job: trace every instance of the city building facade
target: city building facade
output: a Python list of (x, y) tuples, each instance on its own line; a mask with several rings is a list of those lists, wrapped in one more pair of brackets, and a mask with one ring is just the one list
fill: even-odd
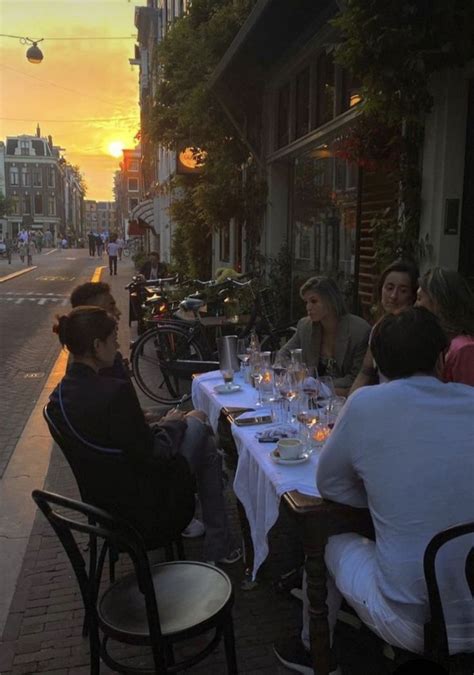
[[(175, 151), (155, 143), (142, 133), (140, 141), (142, 153), (141, 162), (142, 196), (140, 200), (142, 204), (134, 218), (146, 215), (148, 227), (145, 238), (146, 249), (159, 251), (161, 260), (167, 263), (171, 262), (171, 249), (173, 237), (173, 225), (169, 210), (173, 197), (173, 191), (169, 185), (176, 172), (177, 157)], [(144, 118), (150, 115), (153, 107), (157, 84), (156, 75), (158, 69), (153, 67), (152, 61), (156, 46), (172, 27), (174, 21), (186, 12), (188, 4), (187, 0), (148, 0), (146, 7), (135, 7), (135, 25), (137, 29), (137, 42), (134, 58), (130, 59), (130, 63), (139, 67), (139, 99), (141, 118), (141, 129), (145, 126), (143, 122)]]
[(117, 231), (127, 238), (136, 236), (145, 237), (145, 228), (132, 218), (132, 212), (140, 204), (141, 184), (140, 166), (141, 154), (141, 149), (138, 145), (135, 149), (124, 149), (122, 152), (122, 159), (119, 170), (115, 172), (114, 179), (114, 187), (115, 201), (114, 205), (115, 219), (115, 226)]
[(5, 184), (4, 193), (9, 205), (8, 213), (4, 216), (3, 235), (15, 239), (21, 229), (26, 227), (34, 230), (51, 231), (54, 241), (60, 236), (68, 235), (76, 239), (83, 236), (83, 209), (84, 189), (77, 170), (69, 164), (61, 154), (62, 148), (53, 144), (52, 136), (42, 137), (39, 125), (35, 135), (21, 135), (14, 137), (7, 137), (3, 150), (3, 159)]

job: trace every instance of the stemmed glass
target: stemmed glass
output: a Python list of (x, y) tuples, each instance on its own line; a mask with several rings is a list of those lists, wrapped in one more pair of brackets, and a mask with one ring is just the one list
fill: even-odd
[(246, 375), (250, 359), (251, 354), (250, 349), (247, 345), (247, 340), (242, 338), (237, 340), (237, 356), (241, 364), (240, 368), (240, 372), (242, 377), (244, 381), (247, 381)]
[(327, 407), (330, 403), (332, 399), (336, 396), (333, 378), (329, 376), (323, 376), (318, 378), (319, 385), (318, 400), (321, 407)]
[(298, 382), (293, 370), (289, 369), (285, 373), (279, 385), (278, 390), (280, 395), (288, 402), (286, 419), (287, 423), (291, 423), (291, 402), (298, 397)]

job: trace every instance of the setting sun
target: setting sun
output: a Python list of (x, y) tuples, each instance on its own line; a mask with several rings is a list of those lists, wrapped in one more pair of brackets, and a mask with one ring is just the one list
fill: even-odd
[(117, 158), (122, 156), (122, 150), (124, 149), (125, 145), (122, 141), (113, 141), (109, 143), (108, 147), (108, 151), (110, 155)]

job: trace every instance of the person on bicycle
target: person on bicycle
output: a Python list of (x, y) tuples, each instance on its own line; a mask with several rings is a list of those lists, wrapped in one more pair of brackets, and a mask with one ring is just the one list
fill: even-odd
[(333, 377), (336, 394), (346, 395), (359, 371), (367, 348), (370, 331), (370, 326), (365, 320), (348, 312), (341, 291), (333, 279), (325, 277), (311, 277), (300, 287), (300, 295), (305, 303), (308, 316), (298, 321), (296, 333), (282, 348), (280, 353), (285, 356), (289, 356), (292, 349), (302, 348), (303, 362), (308, 366), (317, 368), (320, 376), (325, 375)]
[(230, 564), (238, 561), (242, 555), (239, 549), (231, 549), (229, 531), (223, 493), (221, 458), (217, 451), (213, 434), (202, 411), (194, 410), (188, 413), (170, 411), (158, 424), (147, 424), (135, 391), (130, 381), (101, 376), (100, 370), (113, 367), (118, 348), (117, 333), (117, 320), (100, 307), (76, 307), (67, 315), (58, 316), (53, 331), (57, 333), (61, 344), (67, 348), (72, 356), (72, 364), (51, 395), (49, 407), (52, 415), (59, 419), (63, 419), (73, 435), (80, 438), (84, 444), (122, 451), (126, 459), (132, 463), (166, 462), (178, 454), (184, 457), (196, 478), (206, 531), (204, 543), (204, 556), (209, 562)]

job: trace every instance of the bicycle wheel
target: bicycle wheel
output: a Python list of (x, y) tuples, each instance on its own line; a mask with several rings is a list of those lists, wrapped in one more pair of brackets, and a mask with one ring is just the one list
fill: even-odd
[(138, 385), (145, 394), (157, 402), (171, 405), (177, 403), (186, 394), (190, 394), (191, 388), (192, 374), (200, 369), (199, 362), (203, 360), (203, 350), (197, 341), (184, 330), (174, 326), (162, 325), (149, 330), (136, 342), (132, 350), (131, 359), (133, 374)]

